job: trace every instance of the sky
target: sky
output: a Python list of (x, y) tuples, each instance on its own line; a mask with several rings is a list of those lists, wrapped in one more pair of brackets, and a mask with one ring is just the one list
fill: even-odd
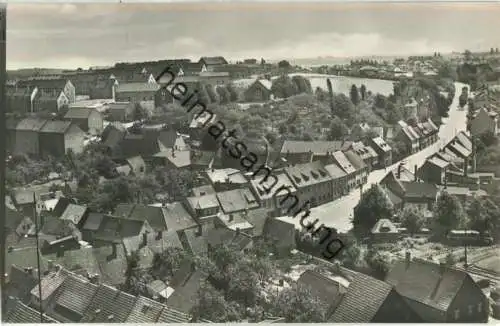
[(247, 58), (263, 58), (271, 60), (333, 56), (337, 57), (379, 55), (412, 55), (469, 50), (484, 50), (500, 46), (500, 4), (409, 4), (367, 3), (363, 4), (317, 3), (302, 4), (264, 3), (251, 4), (239, 3), (178, 4), (9, 4), (7, 15), (7, 69), (39, 67), (50, 68), (87, 68), (91, 66), (111, 65), (117, 62), (147, 61), (174, 58), (190, 58), (197, 61), (201, 56), (221, 55), (232, 61)]

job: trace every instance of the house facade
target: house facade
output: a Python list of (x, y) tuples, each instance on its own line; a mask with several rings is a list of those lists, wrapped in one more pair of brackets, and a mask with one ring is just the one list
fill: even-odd
[(254, 82), (244, 93), (244, 97), (247, 102), (263, 102), (271, 100), (275, 97), (272, 92), (272, 82), (266, 79), (259, 79)]
[(378, 166), (383, 167), (387, 167), (391, 165), (392, 165), (392, 149), (385, 141), (382, 137), (376, 137), (372, 139), (370, 139), (369, 143), (378, 155)]
[(111, 121), (127, 122), (133, 120), (135, 111), (135, 105), (131, 102), (117, 102), (113, 103), (109, 103), (106, 113), (108, 119)]
[(28, 154), (38, 156), (40, 153), (40, 139), (39, 132), (47, 122), (47, 120), (31, 118), (27, 118), (20, 121), (15, 127), (14, 135), (14, 139), (12, 144), (13, 148), (13, 153), (18, 154)]
[(40, 154), (43, 156), (47, 156), (60, 157), (66, 155), (70, 149), (73, 153), (78, 154), (82, 152), (84, 147), (84, 140), (85, 134), (77, 125), (72, 123), (69, 121), (61, 121), (55, 120), (53, 121), (48, 121), (40, 130)]
[(297, 195), (301, 206), (309, 202), (311, 208), (329, 202), (333, 200), (333, 191), (331, 185), (332, 179), (322, 163), (318, 161), (309, 163), (293, 165), (283, 169), (297, 190)]
[(94, 135), (98, 135), (102, 133), (103, 129), (103, 118), (101, 113), (96, 110), (92, 108), (88, 108), (72, 107), (68, 111), (64, 117), (65, 120), (68, 120), (75, 124), (82, 130), (89, 133)]
[(493, 111), (489, 111), (483, 107), (474, 115), (474, 117), (470, 123), (470, 128), (471, 134), (475, 136), (483, 134), (488, 132), (492, 133), (497, 136), (498, 132), (498, 114)]
[(288, 208), (286, 201), (288, 196), (295, 194), (297, 190), (288, 176), (285, 172), (273, 173), (273, 176), (266, 178), (266, 175), (260, 175), (250, 179), (251, 188), (256, 196), (260, 204), (260, 206), (266, 210), (268, 216), (274, 217), (286, 215)]
[(143, 82), (141, 83), (121, 83), (115, 86), (115, 101), (120, 102), (130, 102), (136, 104), (138, 104), (146, 111), (147, 115), (151, 116), (154, 114), (156, 107), (161, 104), (161, 92), (157, 92), (160, 90), (160, 85), (153, 83)]

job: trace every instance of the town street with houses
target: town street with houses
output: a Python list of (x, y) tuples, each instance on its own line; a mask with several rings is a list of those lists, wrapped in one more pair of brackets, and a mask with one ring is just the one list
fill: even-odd
[[(373, 184), (378, 184), (387, 173), (387, 172), (396, 168), (403, 162), (407, 168), (412, 171), (416, 164), (419, 168), (425, 161), (425, 159), (438, 151), (454, 137), (460, 131), (465, 130), (467, 110), (459, 107), (459, 97), (462, 87), (467, 86), (461, 83), (455, 83), (456, 94), (450, 107), (449, 117), (442, 120), (443, 124), (440, 126), (439, 135), (440, 141), (406, 158), (399, 162), (394, 162), (391, 166), (386, 169), (373, 170), (368, 176), (367, 182), (363, 187), (363, 191), (369, 188)], [(351, 221), (354, 207), (359, 203), (361, 192), (359, 188), (353, 190), (347, 195), (329, 203), (313, 208), (309, 220), (319, 219), (318, 224), (324, 223), (327, 226), (333, 227), (337, 229), (341, 232), (348, 232), (352, 227)], [(295, 224), (297, 228), (301, 228), (299, 219), (287, 216), (282, 218)]]

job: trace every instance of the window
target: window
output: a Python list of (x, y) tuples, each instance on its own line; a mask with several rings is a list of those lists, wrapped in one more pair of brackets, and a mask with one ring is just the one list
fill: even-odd
[(454, 312), (454, 319), (457, 320), (460, 318), (460, 313), (459, 309), (456, 309)]
[(482, 303), (478, 303), (477, 308), (477, 310), (478, 312), (482, 312)]

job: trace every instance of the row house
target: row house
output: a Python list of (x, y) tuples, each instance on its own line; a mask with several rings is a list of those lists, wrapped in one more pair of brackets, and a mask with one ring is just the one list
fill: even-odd
[(50, 155), (56, 157), (64, 156), (70, 150), (76, 154), (83, 152), (85, 133), (75, 124), (69, 121), (53, 120), (48, 120), (32, 118), (27, 118), (20, 121), (17, 125), (13, 126), (13, 140), (10, 144), (12, 152), (18, 154), (28, 154), (38, 156)]
[(31, 89), (38, 88), (38, 91), (45, 95), (46, 97), (55, 98), (59, 99), (61, 91), (68, 100), (68, 104), (76, 102), (76, 91), (75, 87), (69, 79), (63, 78), (39, 78), (35, 77), (26, 80), (18, 81), (17, 86), (22, 87), (27, 87)]
[(288, 176), (297, 190), (297, 195), (301, 206), (308, 202), (310, 203), (310, 207), (315, 207), (324, 204), (333, 200), (332, 179), (322, 163), (318, 161), (308, 163), (295, 165), (284, 168), (285, 172)]
[(392, 149), (382, 137), (376, 137), (374, 138), (369, 140), (368, 143), (375, 152), (376, 153), (378, 158), (377, 161), (379, 167), (387, 167), (391, 165), (392, 165)]
[(351, 163), (351, 165), (355, 168), (356, 172), (355, 171), (356, 186), (358, 187), (366, 183), (367, 181), (368, 174), (369, 170), (368, 166), (365, 164), (361, 157), (351, 150), (349, 150), (344, 153), (347, 158)]
[(146, 112), (147, 115), (150, 116), (154, 115), (155, 109), (163, 103), (161, 92), (157, 92), (160, 90), (160, 85), (154, 83), (150, 83), (145, 82), (141, 83), (127, 83), (119, 84), (114, 87), (115, 97), (115, 101), (120, 102), (131, 102), (135, 104), (139, 104)]
[(336, 141), (295, 141), (285, 140), (282, 145), (280, 151), (280, 156), (289, 164), (299, 164), (308, 163), (314, 160), (319, 160), (326, 163), (333, 152), (343, 150), (347, 150), (351, 144), (350, 142)]
[(32, 89), (28, 87), (6, 86), (5, 90), (6, 102), (6, 112), (10, 112), (27, 113), (34, 112), (33, 101), (38, 91), (37, 88)]
[(251, 70), (247, 65), (237, 64), (225, 64), (227, 65), (214, 66), (213, 69), (214, 72), (224, 72), (229, 74), (230, 79), (242, 79), (249, 78), (251, 75)]
[(425, 148), (438, 141), (438, 135), (439, 129), (430, 118), (428, 120), (417, 124), (417, 128), (420, 132), (422, 135), (420, 142), (421, 149)]
[(68, 106), (70, 102), (69, 99), (63, 91), (58, 94), (54, 95), (51, 93), (47, 93), (43, 90), (39, 90), (34, 97), (33, 101), (33, 105), (34, 111), (39, 112), (43, 111), (54, 112), (59, 112), (63, 108)]
[(346, 175), (347, 192), (349, 192), (355, 188), (356, 188), (359, 178), (356, 178), (356, 169), (351, 162), (347, 157), (344, 152), (340, 151), (336, 151), (331, 154), (332, 161), (340, 167)]
[(378, 155), (377, 153), (372, 146), (368, 146), (364, 144), (361, 142), (353, 142), (350, 147), (350, 149), (356, 153), (363, 161), (370, 171), (372, 170), (379, 165), (378, 159)]
[(110, 121), (125, 122), (129, 122), (133, 121), (136, 109), (134, 103), (130, 102), (117, 102), (113, 103), (109, 103), (107, 106), (106, 115), (106, 119)]
[(325, 165), (325, 169), (330, 175), (332, 179), (332, 186), (333, 200), (334, 200), (349, 193), (348, 184), (348, 176), (345, 171), (341, 168), (335, 163)]
[(102, 114), (93, 108), (81, 107), (70, 107), (64, 117), (64, 119), (72, 122), (80, 127), (80, 129), (93, 135), (100, 135), (103, 130), (103, 118)]
[(407, 122), (400, 120), (396, 126), (394, 138), (398, 139), (405, 143), (407, 153), (410, 154), (416, 153), (420, 148), (419, 135), (412, 129), (414, 128), (405, 123)]
[(204, 84), (210, 85), (214, 87), (225, 85), (226, 85), (230, 82), (230, 78), (229, 73), (225, 72), (220, 72), (209, 71), (205, 72), (201, 72), (199, 75), (199, 81)]
[[(258, 178), (251, 178), (250, 182), (251, 188), (256, 196), (260, 204), (260, 206), (266, 210), (268, 216), (274, 217), (286, 215), (288, 208), (285, 203), (287, 197), (296, 194), (297, 190), (293, 183), (285, 172), (281, 171), (277, 172), (273, 172), (268, 178), (265, 174)], [(284, 207), (280, 207), (282, 202)]]

